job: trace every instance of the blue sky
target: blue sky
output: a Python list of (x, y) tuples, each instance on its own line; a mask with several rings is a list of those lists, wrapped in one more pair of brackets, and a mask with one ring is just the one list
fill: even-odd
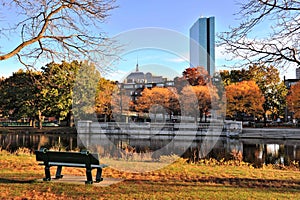
[[(190, 28), (197, 19), (201, 16), (207, 17), (210, 16), (215, 16), (215, 32), (218, 33), (228, 30), (228, 26), (233, 26), (239, 23), (235, 19), (234, 13), (238, 12), (239, 6), (236, 0), (228, 0), (224, 1), (216, 0), (191, 0), (185, 1), (163, 0), (120, 0), (116, 2), (119, 7), (111, 12), (111, 16), (107, 20), (102, 26), (104, 32), (105, 32), (111, 37), (115, 36), (124, 32), (147, 27), (154, 27), (171, 30), (175, 33), (181, 34), (188, 38)], [(162, 65), (173, 69), (180, 74), (182, 70), (187, 67), (188, 63), (175, 55), (157, 50), (148, 50), (137, 50), (123, 54), (122, 59), (115, 67), (114, 73), (105, 76), (111, 79), (119, 79), (134, 69), (138, 58), (139, 65), (143, 68), (143, 66), (158, 65)], [(0, 62), (0, 76), (9, 76), (13, 72), (23, 67), (14, 59), (8, 59), (10, 60)], [(217, 69), (225, 69), (219, 67), (223, 65), (231, 65), (225, 59), (226, 56), (221, 53), (220, 49), (216, 49), (216, 63)], [(11, 48), (14, 43), (13, 39), (7, 43), (6, 38), (1, 37), (0, 42), (2, 49)], [(161, 73), (159, 70), (157, 73)]]
[[(108, 21), (109, 22), (102, 27), (110, 31), (108, 32), (110, 36), (114, 36), (123, 32), (145, 27), (153, 27), (172, 30), (189, 38), (189, 29), (198, 18), (202, 16), (206, 17), (211, 16), (215, 16), (216, 20), (216, 33), (224, 31), (231, 25), (236, 24), (233, 14), (237, 12), (239, 7), (234, 0), (227, 0), (225, 4), (219, 0), (201, 0), (177, 1), (165, 0), (161, 1), (157, 0), (147, 1), (126, 0), (122, 1), (119, 1), (119, 8), (113, 11)], [(151, 50), (147, 49), (146, 51), (143, 50), (130, 52), (122, 56), (124, 62), (118, 63), (118, 71), (107, 78), (118, 79), (124, 77), (131, 71), (135, 69), (136, 61), (138, 56), (140, 66), (154, 66), (157, 64), (163, 65), (156, 68), (159, 69), (163, 66), (174, 70), (179, 74), (190, 65), (188, 63), (185, 59), (181, 60), (178, 56), (157, 50)], [(222, 66), (221, 65), (225, 64), (225, 59), (219, 52), (216, 57), (216, 65)], [(156, 73), (155, 70), (150, 72)], [(143, 68), (147, 71), (147, 67)], [(157, 75), (162, 75), (158, 73)]]

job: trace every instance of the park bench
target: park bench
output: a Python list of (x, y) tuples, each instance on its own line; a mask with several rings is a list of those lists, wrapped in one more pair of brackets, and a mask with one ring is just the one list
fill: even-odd
[(99, 159), (99, 155), (96, 153), (90, 153), (89, 151), (73, 152), (68, 152), (50, 151), (44, 147), (39, 150), (35, 151), (36, 156), (36, 160), (40, 162), (39, 165), (45, 165), (45, 176), (44, 181), (51, 181), (50, 168), (53, 166), (57, 166), (55, 178), (58, 179), (63, 178), (62, 171), (62, 167), (73, 167), (86, 168), (86, 175), (87, 179), (86, 184), (93, 184), (92, 173), (92, 169), (97, 169), (96, 176), (96, 182), (99, 182), (103, 180), (102, 175), (102, 169), (108, 166), (104, 164), (100, 164)]

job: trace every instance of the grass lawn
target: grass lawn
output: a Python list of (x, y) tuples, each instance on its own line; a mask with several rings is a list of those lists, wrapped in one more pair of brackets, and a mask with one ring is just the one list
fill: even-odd
[[(227, 162), (218, 162), (214, 160), (205, 160), (196, 164), (188, 164), (183, 160), (179, 160), (173, 164), (162, 169), (156, 171), (140, 174), (136, 173), (120, 172), (110, 168), (105, 168), (103, 174), (104, 177), (124, 178), (124, 181), (107, 187), (99, 187), (92, 185), (84, 185), (44, 182), (36, 181), (44, 177), (44, 173), (43, 166), (39, 166), (35, 160), (35, 156), (27, 154), (16, 155), (1, 151), (0, 156), (0, 199), (119, 199), (222, 199), (300, 199), (300, 174), (299, 167), (289, 167), (289, 168), (270, 166), (266, 166), (260, 169), (256, 169), (245, 163), (241, 163), (233, 161)], [(64, 170), (64, 174), (80, 175), (85, 176), (85, 169), (69, 168)]]

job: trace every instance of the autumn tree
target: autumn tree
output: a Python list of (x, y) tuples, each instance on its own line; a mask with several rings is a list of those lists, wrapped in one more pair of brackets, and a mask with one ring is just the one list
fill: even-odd
[(257, 84), (253, 81), (244, 81), (232, 84), (225, 87), (227, 98), (227, 113), (226, 111), (227, 116), (232, 117), (236, 117), (241, 115), (245, 115), (258, 116), (262, 115), (264, 111), (263, 109), (264, 97)]
[[(34, 65), (37, 61), (42, 59), (55, 61), (80, 59), (81, 58), (99, 64), (103, 56), (112, 54), (114, 48), (112, 43), (101, 30), (101, 25), (107, 18), (111, 10), (115, 8), (115, 0), (68, 0), (54, 1), (50, 0), (32, 1), (19, 1), (15, 0), (9, 1), (1, 0), (0, 7), (0, 13), (15, 13), (17, 21), (3, 15), (1, 15), (1, 27), (0, 31), (2, 43), (5, 39), (17, 41), (16, 47), (11, 49), (7, 49), (0, 51), (0, 60), (5, 60), (15, 56), (22, 64), (28, 67)], [(10, 38), (16, 35), (20, 38)]]
[(80, 68), (76, 76), (75, 83), (74, 81), (72, 109), (75, 117), (75, 121), (82, 120), (96, 120), (96, 112), (95, 114), (96, 107), (95, 109), (97, 94), (97, 85), (99, 81), (100, 77), (100, 73), (96, 68), (96, 67), (93, 63), (86, 61), (80, 63)]
[[(128, 117), (130, 110), (132, 106), (132, 100), (131, 93), (127, 93), (129, 92), (124, 88), (123, 84), (116, 82), (114, 87), (112, 89), (112, 93), (110, 105), (111, 106), (112, 116), (110, 116), (119, 122), (127, 121), (126, 120), (127, 116)], [(124, 117), (125, 114), (125, 119)]]
[(294, 113), (293, 117), (299, 119), (300, 117), (300, 82), (298, 82), (294, 85), (292, 85), (289, 91), (289, 93), (287, 97), (287, 102), (289, 110)]
[(177, 77), (174, 79), (174, 83), (178, 93), (180, 93), (183, 89), (183, 88), (187, 86), (206, 85), (211, 83), (211, 78), (206, 70), (202, 67), (198, 66), (199, 67), (189, 67), (184, 70), (181, 77)]
[(227, 86), (233, 83), (241, 82), (242, 81), (246, 81), (250, 80), (248, 72), (246, 69), (242, 69), (240, 70), (224, 70), (220, 72), (220, 75), (224, 86)]
[(183, 79), (187, 81), (191, 86), (201, 85), (203, 86), (209, 83), (210, 81), (210, 77), (207, 71), (202, 67), (198, 67), (200, 66), (192, 68), (187, 68), (183, 71), (182, 76), (183, 74)]
[[(213, 106), (214, 103), (217, 103), (218, 99), (218, 97), (216, 89), (212, 86), (208, 87), (209, 86), (198, 85), (196, 86), (186, 86), (182, 91), (181, 99), (182, 105), (186, 106), (185, 111), (187, 111), (188, 112), (184, 114), (187, 114), (191, 116), (194, 116), (196, 120), (199, 115), (200, 119), (201, 123), (204, 115), (205, 117), (205, 123), (207, 120), (207, 116), (209, 111)], [(196, 97), (196, 103), (194, 100)], [(195, 98), (192, 97), (195, 96)]]
[(73, 125), (72, 103), (73, 89), (75, 83), (75, 79), (78, 72), (80, 68), (81, 63), (77, 61), (73, 61), (69, 63), (68, 62), (56, 63), (50, 63), (45, 66), (41, 68), (43, 76), (41, 81), (36, 81), (36, 84), (40, 85), (41, 91), (43, 95), (43, 99), (48, 106), (45, 114), (49, 116), (55, 116), (59, 120), (67, 118), (67, 125), (72, 127)]
[(169, 88), (164, 88), (154, 87), (156, 88), (148, 89), (147, 88), (142, 92), (142, 96), (137, 100), (137, 103), (136, 110), (140, 112), (147, 113), (153, 113), (154, 115), (154, 121), (156, 121), (156, 118), (157, 114), (162, 114), (163, 118), (164, 121), (166, 119), (164, 118), (166, 113), (171, 117), (172, 113), (179, 112), (175, 110), (179, 108), (179, 104), (177, 94)]
[[(233, 54), (233, 59), (240, 58), (241, 64), (248, 65), (252, 64), (271, 65), (282, 67), (293, 66), (300, 66), (300, 60), (299, 54), (300, 48), (299, 42), (300, 28), (300, 6), (299, 1), (289, 0), (251, 0), (240, 3), (240, 11), (236, 14), (239, 16), (240, 22), (238, 26), (230, 28), (230, 30), (219, 35), (220, 40), (219, 45), (223, 45), (226, 49), (226, 53)], [(261, 29), (264, 29), (264, 36), (261, 36)]]
[(264, 112), (264, 118), (266, 123), (267, 116), (267, 112), (270, 112), (272, 117), (277, 116), (284, 114), (284, 112), (286, 105), (286, 100), (287, 90), (285, 86), (283, 81), (280, 79), (280, 75), (278, 69), (273, 66), (263, 66), (253, 65), (249, 67), (248, 72), (250, 79), (256, 82), (256, 83), (260, 89), (265, 99), (263, 106)]
[(223, 83), (226, 87), (231, 84), (243, 81), (247, 81), (251, 80), (256, 82), (263, 94), (265, 98), (265, 101), (263, 105), (264, 111), (264, 118), (266, 123), (267, 113), (270, 113), (272, 117), (277, 116), (283, 114), (286, 103), (285, 98), (287, 91), (283, 81), (280, 78), (279, 70), (273, 66), (257, 65), (251, 65), (248, 69), (234, 70), (229, 71), (225, 70), (220, 72), (222, 79)]
[(16, 120), (24, 118), (29, 118), (31, 123), (35, 128), (35, 123), (38, 119), (39, 123), (39, 129), (42, 125), (42, 114), (47, 108), (41, 92), (41, 88), (37, 86), (35, 80), (41, 80), (41, 72), (36, 72), (19, 70), (9, 77), (5, 79), (1, 82), (0, 91), (0, 103), (2, 114), (7, 117), (11, 119)]
[(115, 83), (102, 77), (98, 80), (95, 104), (95, 111), (98, 115), (102, 115), (104, 116), (104, 120), (106, 123), (107, 119), (109, 121), (112, 117), (112, 99), (113, 93), (115, 89), (116, 85)]

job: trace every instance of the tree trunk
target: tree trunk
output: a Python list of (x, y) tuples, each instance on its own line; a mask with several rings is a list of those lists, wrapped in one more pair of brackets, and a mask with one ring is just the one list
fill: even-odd
[(68, 116), (69, 114), (68, 118), (69, 117), (68, 121), (68, 125), (69, 127), (73, 127), (74, 125), (74, 116), (72, 111), (70, 109)]
[(43, 121), (42, 117), (42, 113), (39, 109), (38, 114), (38, 128), (41, 129), (42, 129), (42, 121)]
[(36, 118), (32, 119), (32, 124), (33, 128), (36, 128)]
[(265, 111), (264, 113), (264, 127), (268, 126), (267, 125), (267, 115)]
[(199, 115), (200, 113), (200, 122), (202, 122), (203, 115), (203, 111), (201, 109)]

